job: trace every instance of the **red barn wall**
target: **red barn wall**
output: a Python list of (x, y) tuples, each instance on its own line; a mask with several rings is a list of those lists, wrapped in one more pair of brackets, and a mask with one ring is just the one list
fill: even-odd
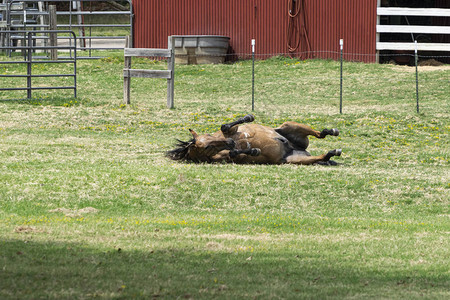
[[(231, 49), (234, 54), (239, 57), (248, 57), (251, 53), (251, 39), (256, 39), (256, 54), (261, 58), (277, 55), (291, 55), (301, 58), (339, 58), (339, 39), (344, 38), (344, 45), (345, 59), (350, 60), (369, 62), (375, 62), (376, 46), (376, 14), (377, 0), (296, 0), (301, 5), (300, 12), (295, 18), (289, 18), (288, 11), (291, 0), (133, 0), (135, 18), (134, 35), (134, 46), (142, 48), (167, 48), (167, 37), (171, 35), (220, 35), (229, 36)], [(289, 35), (288, 28), (294, 29)], [(289, 51), (288, 40), (291, 48), (296, 48)]]

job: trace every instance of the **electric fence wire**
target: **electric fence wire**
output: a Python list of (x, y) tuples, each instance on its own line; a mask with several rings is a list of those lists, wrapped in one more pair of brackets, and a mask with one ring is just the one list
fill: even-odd
[[(338, 67), (332, 75), (328, 73), (321, 76), (302, 75), (302, 67), (306, 60), (290, 57), (291, 53), (258, 53), (258, 59), (256, 64), (256, 68), (255, 84), (257, 88), (257, 94), (260, 99), (259, 103), (260, 109), (272, 109), (277, 106), (278, 99), (272, 95), (271, 89), (274, 85), (283, 86), (292, 90), (292, 93), (300, 93), (305, 86), (318, 85), (327, 85), (336, 86), (335, 92), (338, 92), (339, 81), (341, 78)], [(352, 73), (346, 70), (345, 63), (342, 78), (345, 84), (346, 93), (356, 94), (355, 88), (366, 84), (367, 89), (372, 89), (371, 92), (364, 92), (368, 94), (372, 93), (375, 97), (379, 92), (373, 86), (377, 84), (386, 85), (387, 92), (390, 96), (395, 94), (394, 87), (398, 84), (414, 85), (417, 82), (413, 71), (406, 69), (399, 69), (394, 73), (389, 75), (385, 74)], [(284, 67), (292, 67), (292, 73), (297, 76), (287, 75), (278, 75), (273, 72), (257, 71), (265, 64), (265, 59), (273, 57), (281, 59), (279, 63)], [(250, 85), (250, 79), (247, 85), (242, 85), (242, 75), (237, 76), (222, 76), (221, 81), (227, 83), (228, 88), (233, 88), (234, 84), (242, 88), (249, 89)], [(448, 86), (450, 83), (450, 78), (431, 79), (423, 76), (420, 79), (420, 84), (436, 83), (442, 86)], [(346, 61), (359, 60), (356, 58), (367, 57), (374, 59), (378, 56), (373, 54), (351, 53), (344, 52), (343, 55)], [(307, 51), (296, 53), (301, 55), (318, 56), (319, 60), (321, 55), (336, 55), (336, 60), (340, 52), (336, 51)], [(407, 53), (403, 54), (391, 53), (386, 54), (382, 53), (377, 57), (387, 58), (391, 58), (390, 65), (394, 66), (392, 63), (396, 58), (403, 57), (415, 58), (414, 54)], [(450, 56), (442, 55), (418, 55), (419, 60), (433, 60), (450, 59)], [(252, 54), (246, 53), (234, 53), (226, 55), (226, 59), (232, 57), (237, 57), (250, 59)], [(189, 77), (178, 76), (179, 82), (189, 81)], [(250, 71), (246, 71), (251, 79), (252, 74)], [(393, 88), (389, 92), (389, 86)]]

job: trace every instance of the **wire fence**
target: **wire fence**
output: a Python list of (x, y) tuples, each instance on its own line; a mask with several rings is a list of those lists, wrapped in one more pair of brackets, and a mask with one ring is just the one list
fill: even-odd
[[(305, 113), (314, 111), (330, 114), (363, 113), (375, 111), (387, 112), (391, 111), (414, 112), (435, 114), (450, 113), (450, 65), (441, 62), (450, 59), (450, 55), (417, 55), (417, 68), (415, 68), (415, 53), (398, 54), (392, 53), (381, 53), (379, 57), (390, 64), (383, 64), (353, 62), (345, 58), (366, 56), (368, 55), (342, 52), (342, 64), (339, 60), (341, 53), (337, 51), (318, 51), (306, 53), (311, 57), (320, 57), (325, 54), (332, 54), (337, 59), (310, 59), (292, 58), (290, 53), (256, 53), (254, 61), (251, 53), (239, 54), (239, 60), (235, 60), (236, 54), (228, 55), (224, 66), (212, 65), (183, 66), (178, 63), (175, 67), (175, 88), (174, 103), (175, 107), (187, 106), (199, 109), (210, 109), (219, 102), (217, 109), (225, 110), (230, 107), (242, 111), (252, 111), (273, 112), (281, 115), (286, 112), (294, 112)], [(136, 79), (136, 85), (145, 85), (143, 91), (133, 91), (133, 98), (138, 99), (148, 99), (163, 104), (166, 97), (166, 81), (160, 80)], [(116, 71), (103, 77), (115, 82), (109, 85), (104, 81), (104, 86), (92, 92), (107, 92), (122, 100), (123, 84), (122, 72), (123, 62), (117, 61)], [(78, 74), (80, 96), (90, 92), (82, 83), (86, 81), (83, 74)], [(5, 91), (1, 93), (0, 100), (21, 97)], [(0, 67), (0, 73), (6, 75), (10, 72), (8, 68)], [(9, 87), (15, 88), (15, 82), (10, 81)], [(7, 87), (3, 77), (2, 88)], [(406, 61), (414, 65), (401, 65)], [(136, 69), (149, 67), (136, 65)], [(161, 68), (165, 68), (166, 64), (162, 61)], [(39, 86), (47, 83), (43, 82), (34, 85)]]
[[(220, 82), (226, 90), (222, 91), (219, 86), (211, 89), (211, 95), (220, 96), (227, 92), (249, 99), (246, 105), (253, 110), (270, 111), (297, 110), (302, 111), (313, 110), (334, 113), (358, 112), (371, 110), (380, 111), (391, 111), (396, 110), (422, 112), (434, 112), (438, 106), (441, 112), (449, 112), (450, 94), (450, 65), (442, 63), (450, 59), (450, 55), (421, 55), (414, 53), (383, 53), (376, 55), (350, 53), (335, 51), (311, 51), (299, 54), (300, 57), (321, 57), (325, 54), (335, 59), (306, 59), (292, 58), (290, 53), (267, 53), (254, 55), (246, 53), (228, 55), (227, 60), (236, 63), (235, 56), (239, 58), (238, 62), (244, 60), (253, 61), (246, 71), (248, 80), (245, 84), (236, 81), (239, 77), (231, 73), (220, 76)], [(384, 64), (370, 64), (357, 62), (363, 56), (384, 61)], [(201, 80), (203, 86), (214, 85), (213, 81), (218, 79), (214, 76), (204, 76)], [(175, 76), (178, 85), (188, 85), (192, 78)], [(175, 99), (187, 97), (178, 93), (175, 86)], [(248, 93), (243, 97), (241, 93)]]

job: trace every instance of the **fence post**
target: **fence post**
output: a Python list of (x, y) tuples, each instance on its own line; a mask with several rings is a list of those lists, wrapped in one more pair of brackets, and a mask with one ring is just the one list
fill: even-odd
[[(24, 9), (23, 12), (23, 30), (26, 31), (27, 29), (27, 16), (26, 9)], [(26, 32), (23, 33), (22, 46), (25, 47), (28, 41), (28, 36)], [(27, 53), (27, 49), (23, 48), (21, 51), (21, 53), (25, 60)], [(11, 24), (12, 26), (12, 23)]]
[(344, 42), (343, 39), (340, 39), (340, 114), (342, 114), (343, 98), (343, 46)]
[(252, 111), (254, 111), (254, 101), (255, 83), (255, 39), (253, 39), (251, 40), (252, 50)]
[(170, 78), (167, 79), (167, 107), (171, 109), (172, 108), (174, 107), (174, 85), (175, 81), (174, 77), (175, 77), (174, 67), (175, 63), (174, 46), (174, 37), (169, 35), (168, 40), (168, 50), (169, 48), (171, 54), (169, 58), (168, 59), (168, 69), (170, 72)]
[[(123, 71), (124, 83), (124, 104), (130, 104), (130, 89), (131, 77), (150, 78), (156, 78), (167, 79), (167, 104), (168, 108), (173, 108), (174, 90), (174, 58), (175, 58), (173, 49), (156, 49), (134, 48), (130, 48), (126, 47), (124, 50), (124, 67)], [(153, 70), (131, 69), (131, 57), (163, 57), (168, 59), (168, 70)], [(131, 40), (127, 38), (127, 43), (130, 47)]]
[(30, 99), (32, 98), (32, 51), (33, 44), (32, 43), (32, 34), (30, 31), (28, 34), (27, 40), (28, 38), (28, 44), (27, 48), (29, 49), (24, 49), (24, 51), (28, 51), (27, 54), (27, 98)]
[[(49, 8), (49, 22), (50, 30), (57, 30), (57, 22), (56, 9), (56, 5), (50, 5)], [(55, 33), (50, 33), (50, 37), (49, 38), (50, 42), (50, 46), (54, 47), (57, 46), (57, 34)], [(50, 52), (51, 56), (51, 60), (57, 60), (58, 56), (57, 49), (51, 49)]]
[[(76, 99), (77, 95), (77, 70), (76, 72), (77, 64), (77, 50), (76, 41), (76, 37), (75, 33), (72, 32), (72, 34), (69, 33), (69, 35), (73, 35), (71, 36), (73, 37), (75, 42), (74, 45), (74, 96)], [(71, 51), (73, 50), (71, 49), (70, 49)]]
[[(130, 103), (130, 83), (131, 79), (130, 77), (131, 61), (131, 57), (124, 56), (124, 69), (127, 70), (128, 74), (124, 77), (124, 104), (129, 105)], [(127, 35), (125, 42), (125, 48), (129, 48), (130, 46), (130, 40), (128, 36)]]
[(415, 60), (416, 78), (416, 108), (418, 114), (419, 112), (419, 89), (418, 72), (418, 51), (417, 40), (415, 40)]

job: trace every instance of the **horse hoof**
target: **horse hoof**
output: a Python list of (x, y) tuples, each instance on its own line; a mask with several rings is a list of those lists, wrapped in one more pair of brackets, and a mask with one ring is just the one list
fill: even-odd
[(230, 125), (226, 124), (225, 124), (221, 126), (221, 131), (225, 133), (229, 131), (231, 127)]
[(245, 122), (249, 123), (254, 121), (255, 119), (255, 117), (253, 115), (249, 114), (243, 117), (244, 122)]
[(331, 130), (331, 135), (335, 136), (339, 136), (339, 130), (334, 128), (332, 129)]
[(238, 154), (239, 152), (236, 150), (231, 150), (229, 153), (230, 158), (235, 158)]
[(339, 130), (337, 129), (325, 129), (321, 131), (320, 134), (319, 138), (324, 138), (328, 135), (337, 136), (339, 136)]
[(259, 156), (261, 154), (261, 150), (258, 148), (252, 148), (250, 154), (252, 156)]
[(342, 152), (342, 149), (335, 149), (330, 151), (329, 151), (326, 156), (325, 155), (324, 161), (329, 161), (330, 158), (334, 156), (341, 156)]

